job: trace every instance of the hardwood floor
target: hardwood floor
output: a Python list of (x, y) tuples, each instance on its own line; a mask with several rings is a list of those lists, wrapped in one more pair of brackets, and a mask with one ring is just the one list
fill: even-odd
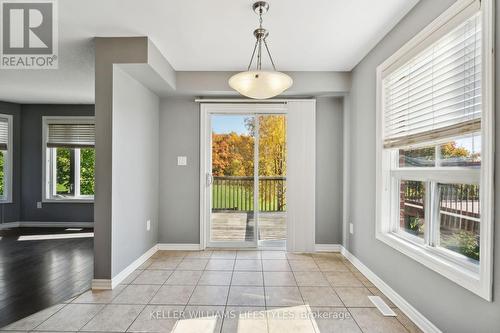
[(10, 229), (0, 230), (0, 328), (10, 323), (48, 307), (62, 302), (90, 288), (93, 271), (93, 229), (35, 228), (14, 228)]

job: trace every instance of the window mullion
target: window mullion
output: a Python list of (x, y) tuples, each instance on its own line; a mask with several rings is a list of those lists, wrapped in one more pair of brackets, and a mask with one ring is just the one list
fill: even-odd
[(80, 152), (81, 150), (79, 148), (75, 148), (74, 151), (74, 196), (79, 198), (80, 194)]

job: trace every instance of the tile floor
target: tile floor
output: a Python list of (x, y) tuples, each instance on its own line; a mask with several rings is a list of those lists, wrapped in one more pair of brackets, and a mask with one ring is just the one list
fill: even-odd
[[(313, 332), (317, 333), (338, 332), (384, 332), (421, 332), (418, 328), (349, 262), (339, 253), (291, 254), (280, 251), (224, 251), (191, 252), (179, 251), (159, 251), (112, 291), (88, 291), (66, 302), (44, 310), (1, 329), (2, 331), (67, 332), (194, 332), (198, 333), (231, 332), (245, 333), (264, 332)], [(366, 296), (380, 295), (396, 313), (398, 317), (383, 317)]]

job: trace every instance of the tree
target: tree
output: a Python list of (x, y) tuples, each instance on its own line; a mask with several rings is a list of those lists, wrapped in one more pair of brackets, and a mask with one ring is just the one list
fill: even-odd
[(259, 175), (264, 176), (286, 176), (286, 125), (284, 116), (280, 115), (267, 115), (265, 116), (259, 116)]
[(212, 134), (212, 172), (214, 176), (249, 176), (253, 175), (254, 137), (247, 135), (239, 135), (233, 132), (228, 134)]

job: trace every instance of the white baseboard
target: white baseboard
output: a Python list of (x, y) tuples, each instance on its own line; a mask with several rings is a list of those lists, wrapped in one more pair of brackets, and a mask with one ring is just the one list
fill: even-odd
[(92, 279), (92, 289), (114, 289), (118, 285), (128, 276), (141, 265), (147, 260), (155, 253), (158, 251), (158, 245), (156, 244), (119, 273), (111, 279)]
[(31, 221), (18, 221), (16, 222), (11, 222), (0, 224), (0, 230), (3, 229), (19, 227), (49, 227), (53, 228), (55, 227), (70, 228), (74, 227), (75, 228), (94, 228), (94, 222), (53, 222)]
[(342, 246), (343, 245), (337, 244), (315, 244), (315, 251), (318, 252), (341, 252)]
[(196, 244), (178, 243), (159, 243), (158, 245), (158, 249), (161, 250), (168, 250), (175, 251), (173, 250), (188, 251), (197, 251), (201, 248), (200, 244)]
[(429, 333), (443, 333), (437, 327), (416, 309), (401, 296), (388, 285), (357, 258), (342, 246), (341, 247), (341, 252), (353, 265), (385, 295), (409, 318), (424, 332)]

